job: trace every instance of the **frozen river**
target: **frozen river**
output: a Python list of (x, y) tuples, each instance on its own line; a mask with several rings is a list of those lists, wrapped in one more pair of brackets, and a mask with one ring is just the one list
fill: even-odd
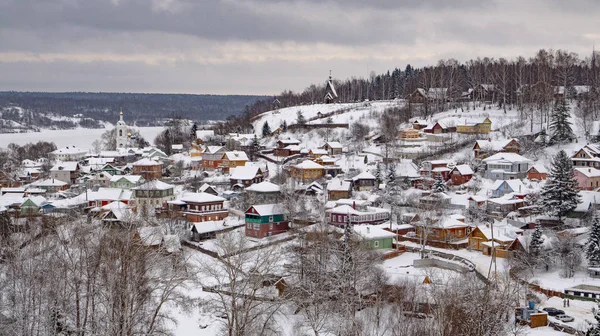
[[(19, 145), (23, 145), (31, 142), (44, 141), (54, 142), (58, 148), (64, 147), (68, 145), (75, 145), (81, 148), (90, 148), (93, 141), (100, 138), (103, 133), (109, 129), (88, 129), (78, 128), (80, 129), (58, 130), (42, 130), (41, 132), (12, 134), (0, 134), (0, 147), (5, 148), (11, 143), (15, 143)], [(165, 127), (135, 127), (148, 142), (153, 143), (154, 139)]]

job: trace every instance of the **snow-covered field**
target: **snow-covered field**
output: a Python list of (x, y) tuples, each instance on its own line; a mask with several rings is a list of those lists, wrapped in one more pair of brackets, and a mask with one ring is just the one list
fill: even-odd
[[(75, 145), (81, 148), (91, 148), (91, 143), (100, 138), (102, 134), (111, 128), (99, 129), (94, 129), (76, 128), (78, 129), (58, 130), (43, 130), (40, 132), (13, 134), (5, 133), (0, 135), (0, 148), (6, 148), (11, 143), (15, 143), (19, 145), (23, 145), (28, 143), (40, 141), (47, 141), (54, 142), (58, 148), (64, 147), (70, 145)], [(135, 127), (148, 142), (152, 143), (154, 139), (164, 128), (162, 127)]]

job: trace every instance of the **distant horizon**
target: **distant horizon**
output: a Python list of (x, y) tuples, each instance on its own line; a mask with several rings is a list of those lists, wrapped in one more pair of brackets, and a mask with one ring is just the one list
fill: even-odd
[(265, 94), (234, 94), (236, 93), (228, 94), (199, 93), (172, 92), (136, 92), (132, 91), (130, 92), (122, 91), (124, 92), (116, 91), (60, 91), (26, 90), (0, 90), (0, 93), (40, 93), (63, 94), (75, 93), (86, 94), (133, 94), (174, 95), (186, 95), (209, 96), (244, 96), (271, 97), (279, 95), (277, 94), (273, 95)]

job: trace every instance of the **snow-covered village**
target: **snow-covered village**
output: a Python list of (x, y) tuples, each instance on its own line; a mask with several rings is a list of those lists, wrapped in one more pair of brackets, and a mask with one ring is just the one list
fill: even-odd
[(112, 0), (108, 1), (25, 0), (0, 2), (0, 336), (563, 336), (600, 336), (600, 61), (598, 25), (599, 6), (592, 1), (489, 0), (431, 1)]

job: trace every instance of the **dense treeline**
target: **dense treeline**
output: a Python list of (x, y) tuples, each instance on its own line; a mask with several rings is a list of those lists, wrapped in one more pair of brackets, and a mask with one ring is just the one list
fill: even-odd
[[(240, 113), (247, 106), (267, 97), (263, 96), (239, 95), (202, 95), (180, 94), (151, 94), (129, 93), (89, 93), (79, 92), (57, 93), (31, 92), (0, 92), (0, 107), (19, 106), (28, 112), (20, 115), (14, 111), (6, 113), (3, 118), (12, 120), (30, 125), (44, 127), (49, 123), (49, 119), (43, 116), (51, 114), (60, 117), (71, 117), (75, 116), (113, 123), (118, 119), (120, 108), (125, 112), (128, 120), (135, 121), (137, 126), (150, 126), (161, 125), (163, 120), (174, 115), (196, 121), (207, 120), (221, 120), (228, 116)], [(85, 124), (91, 124), (88, 119)]]
[[(555, 94), (555, 86), (565, 87), (566, 97), (575, 91), (574, 86), (589, 86), (591, 90), (587, 103), (597, 119), (600, 78), (600, 60), (597, 54), (584, 57), (562, 50), (546, 50), (542, 49), (530, 58), (520, 57), (510, 60), (502, 58), (479, 58), (462, 63), (454, 59), (441, 60), (435, 65), (419, 68), (415, 68), (410, 65), (380, 74), (371, 73), (370, 78), (358, 78), (354, 77), (344, 80), (334, 80), (339, 102), (346, 103), (368, 100), (384, 100), (409, 97), (419, 87), (426, 91), (431, 88), (448, 88), (448, 98), (452, 101), (459, 101), (465, 92), (481, 84), (494, 87), (493, 97), (484, 97), (502, 108), (516, 108), (521, 111), (534, 110), (548, 114), (551, 109)], [(276, 108), (316, 103), (323, 103), (326, 92), (326, 81), (319, 85), (311, 85), (301, 92), (284, 91), (277, 98), (277, 102), (267, 100), (259, 101), (247, 108), (243, 114), (228, 118), (224, 131), (248, 124), (253, 116)], [(449, 106), (436, 106), (435, 108), (425, 109), (425, 117)], [(522, 117), (534, 120), (526, 115)]]

